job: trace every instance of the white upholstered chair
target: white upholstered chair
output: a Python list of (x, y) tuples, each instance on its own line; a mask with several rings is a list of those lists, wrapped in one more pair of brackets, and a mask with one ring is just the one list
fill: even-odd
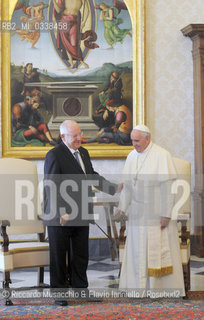
[[(10, 275), (10, 271), (21, 268), (29, 268), (38, 267), (38, 286), (43, 283), (44, 267), (49, 265), (49, 246), (47, 242), (45, 242), (45, 230), (42, 221), (38, 218), (41, 214), (40, 196), (39, 194), (37, 168), (35, 164), (27, 160), (8, 158), (2, 158), (0, 161), (0, 225), (2, 240), (1, 238), (0, 255), (0, 269), (3, 273), (3, 288), (5, 289), (9, 288), (9, 283), (11, 283)], [(33, 238), (35, 233), (35, 239), (26, 241), (26, 235)], [(5, 301), (7, 305), (12, 304), (9, 298)]]

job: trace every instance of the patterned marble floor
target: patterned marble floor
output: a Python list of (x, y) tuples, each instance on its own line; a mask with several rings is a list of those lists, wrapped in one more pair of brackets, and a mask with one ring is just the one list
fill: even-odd
[[(105, 259), (100, 259), (90, 260), (89, 263), (88, 272), (89, 288), (118, 288), (119, 278), (119, 265), (117, 260), (113, 261), (109, 258)], [(37, 269), (26, 269), (22, 270), (18, 270), (11, 272), (12, 283), (10, 286), (11, 288), (30, 287), (36, 286), (37, 282)], [(195, 256), (191, 256), (191, 291), (197, 291), (204, 290), (204, 258), (199, 258)], [(45, 284), (49, 284), (49, 271), (46, 267), (45, 274), (45, 278), (44, 280)], [(0, 273), (0, 282), (2, 279), (2, 273)]]
[(204, 291), (204, 258), (200, 258), (192, 255), (191, 258), (190, 268), (191, 270), (191, 291)]
[[(118, 278), (119, 272), (119, 266), (118, 261), (113, 261), (109, 258), (106, 259), (98, 260), (90, 260), (87, 274), (88, 274), (89, 287), (94, 288), (118, 288), (119, 276)], [(12, 288), (31, 287), (36, 286), (37, 282), (37, 269), (34, 268), (30, 269), (23, 269), (15, 270), (11, 272), (11, 276), (12, 284), (9, 286)], [(44, 279), (44, 283), (48, 285), (50, 280), (49, 277), (49, 269), (45, 267)], [(0, 281), (2, 281), (2, 274), (0, 271)]]

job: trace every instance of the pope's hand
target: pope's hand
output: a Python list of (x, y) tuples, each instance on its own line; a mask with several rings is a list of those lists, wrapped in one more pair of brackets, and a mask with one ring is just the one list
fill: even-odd
[(127, 219), (126, 215), (125, 217), (125, 212), (119, 209), (116, 209), (115, 213), (114, 214), (114, 220), (117, 222), (126, 221)]
[(169, 223), (170, 219), (171, 218), (164, 217), (163, 216), (160, 220), (161, 229), (163, 229), (167, 227)]
[(69, 219), (69, 214), (65, 213), (67, 214), (64, 214), (64, 215), (60, 217), (60, 223), (63, 227)]
[(116, 193), (120, 193), (122, 191), (123, 187), (123, 183), (119, 183), (121, 184), (118, 184), (117, 188)]
[(115, 215), (123, 215), (124, 213), (125, 212), (117, 208), (115, 211)]

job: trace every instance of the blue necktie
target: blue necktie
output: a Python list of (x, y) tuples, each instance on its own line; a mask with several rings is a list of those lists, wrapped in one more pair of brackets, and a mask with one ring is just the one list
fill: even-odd
[(75, 150), (74, 155), (77, 161), (81, 168), (81, 165), (78, 154), (78, 151), (76, 151)]

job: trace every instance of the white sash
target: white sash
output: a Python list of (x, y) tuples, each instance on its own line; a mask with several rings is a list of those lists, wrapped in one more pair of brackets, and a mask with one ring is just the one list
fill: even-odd
[(168, 234), (167, 227), (163, 229), (162, 230), (160, 226), (148, 226), (148, 261), (147, 268), (148, 268), (147, 272), (148, 276), (157, 277), (159, 277), (173, 273), (173, 267), (172, 262), (169, 245)]

